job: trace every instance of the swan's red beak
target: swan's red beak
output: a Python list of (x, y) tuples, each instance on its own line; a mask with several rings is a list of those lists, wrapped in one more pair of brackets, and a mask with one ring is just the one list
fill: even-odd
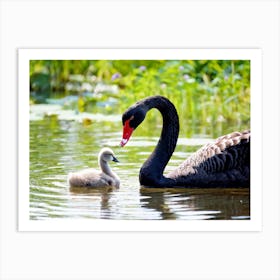
[(121, 141), (120, 144), (121, 147), (125, 146), (125, 145), (128, 141), (133, 132), (134, 129), (130, 127), (129, 122), (131, 120), (127, 120), (124, 125), (123, 130), (123, 136)]

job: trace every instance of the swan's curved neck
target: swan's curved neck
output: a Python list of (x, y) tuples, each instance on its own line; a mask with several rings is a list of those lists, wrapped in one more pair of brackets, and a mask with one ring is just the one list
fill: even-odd
[(114, 174), (111, 169), (107, 161), (105, 161), (101, 159), (99, 159), (99, 165), (103, 173), (104, 173), (110, 176), (111, 177), (115, 176), (114, 175)]
[(140, 171), (140, 183), (143, 185), (151, 185), (155, 182), (160, 182), (163, 184), (169, 183), (170, 179), (164, 177), (163, 172), (167, 164), (173, 153), (176, 146), (179, 132), (179, 120), (177, 112), (173, 104), (167, 99), (163, 97), (157, 97), (153, 98), (149, 98), (149, 102), (144, 102), (148, 112), (151, 108), (155, 108), (159, 110), (162, 116), (163, 120), (163, 125), (161, 135), (157, 145), (153, 152), (143, 165)]

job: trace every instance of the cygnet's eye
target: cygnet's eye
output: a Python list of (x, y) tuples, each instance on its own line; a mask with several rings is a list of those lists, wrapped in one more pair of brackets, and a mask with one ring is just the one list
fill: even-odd
[(119, 162), (117, 158), (112, 154), (104, 154), (104, 158), (106, 161), (110, 161)]
[(103, 154), (103, 159), (107, 161), (110, 161), (112, 157), (112, 155), (107, 153)]

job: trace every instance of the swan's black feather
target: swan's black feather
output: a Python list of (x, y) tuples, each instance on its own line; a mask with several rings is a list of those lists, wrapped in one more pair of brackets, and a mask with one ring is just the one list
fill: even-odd
[(184, 176), (179, 176), (175, 178), (176, 185), (181, 185), (186, 187), (209, 188), (225, 188), (248, 187), (250, 184), (250, 142), (243, 141), (237, 145), (226, 148), (221, 154), (216, 154), (199, 164), (195, 169), (195, 173)]
[(154, 96), (139, 101), (128, 109), (123, 115), (123, 123), (128, 120), (133, 116), (130, 126), (136, 129), (142, 122), (146, 114), (150, 109), (155, 108), (159, 110), (163, 118), (163, 127), (159, 141), (154, 151), (142, 166), (139, 175), (140, 184), (149, 187), (175, 187), (198, 188), (209, 188), (218, 187), (222, 188), (243, 187), (250, 187), (250, 131), (236, 132), (220, 137), (214, 142), (203, 147), (185, 161), (176, 169), (164, 176), (163, 172), (176, 147), (179, 131), (179, 121), (177, 112), (175, 107), (167, 98), (160, 96)]

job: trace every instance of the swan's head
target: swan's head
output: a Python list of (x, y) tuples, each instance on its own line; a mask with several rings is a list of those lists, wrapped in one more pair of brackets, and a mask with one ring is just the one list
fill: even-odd
[(100, 152), (99, 153), (99, 157), (98, 155), (99, 161), (101, 160), (107, 162), (111, 161), (118, 162), (119, 162), (117, 158), (115, 156), (113, 151), (109, 148), (102, 148)]
[(135, 105), (131, 107), (124, 113), (122, 117), (123, 129), (123, 137), (120, 144), (123, 147), (128, 141), (133, 132), (142, 122), (145, 118), (146, 114), (146, 110), (140, 106), (136, 104), (136, 107)]

